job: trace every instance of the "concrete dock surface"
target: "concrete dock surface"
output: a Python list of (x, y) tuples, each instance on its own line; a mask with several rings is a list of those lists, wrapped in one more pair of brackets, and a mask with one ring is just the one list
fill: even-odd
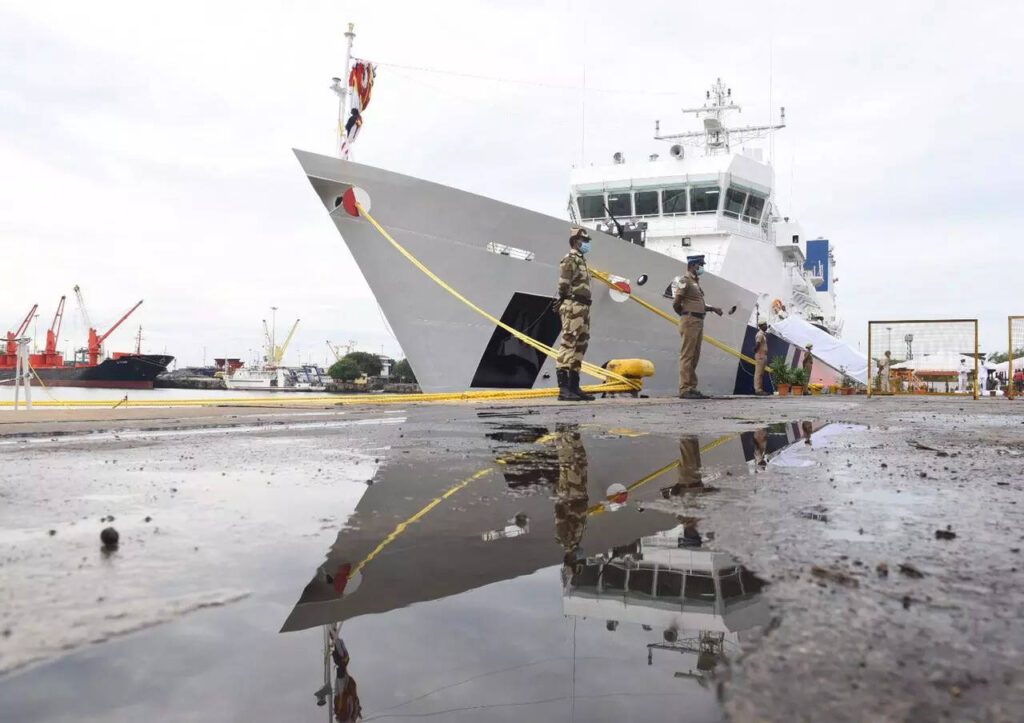
[[(704, 401), (609, 399), (590, 403), (508, 402), (285, 408), (89, 409), (0, 412), (0, 596), (0, 708), (3, 720), (299, 720), (324, 715), (311, 694), (324, 683), (323, 625), (341, 625), (365, 718), (454, 720), (1019, 721), (1024, 710), (1024, 557), (1024, 403), (1000, 399), (811, 396), (796, 398), (727, 398)], [(678, 549), (691, 557), (681, 587), (610, 597), (612, 567), (635, 570), (662, 554), (649, 551), (678, 524)], [(565, 474), (581, 474), (589, 488), (573, 544), (565, 540)], [(715, 587), (698, 587), (697, 552), (713, 561)], [(98, 535), (105, 526), (119, 530), (117, 549), (103, 549)], [(593, 590), (585, 579), (590, 569), (608, 570)]]

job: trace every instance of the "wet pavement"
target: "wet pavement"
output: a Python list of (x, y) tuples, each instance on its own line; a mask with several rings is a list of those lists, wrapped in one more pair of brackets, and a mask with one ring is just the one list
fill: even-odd
[[(105, 419), (98, 434), (45, 419), (0, 437), (0, 595), (0, 709), (3, 720), (331, 720), (336, 704), (343, 718), (461, 720), (1019, 720), (1024, 700), (1021, 678), (1021, 459), (1024, 455), (1024, 406), (985, 404), (828, 400), (725, 400), (703, 403), (599, 401), (591, 405), (423, 406), (343, 412), (195, 415), (190, 419)], [(98, 532), (108, 525), (120, 530), (118, 549), (102, 550)]]

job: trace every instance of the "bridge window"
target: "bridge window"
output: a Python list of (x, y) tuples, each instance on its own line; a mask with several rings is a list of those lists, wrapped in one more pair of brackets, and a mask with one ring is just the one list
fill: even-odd
[(709, 213), (716, 213), (718, 209), (720, 190), (719, 186), (701, 186), (691, 188), (691, 211), (696, 214)]
[(635, 207), (635, 213), (639, 216), (657, 216), (659, 212), (658, 203), (658, 191), (637, 191), (634, 199)]
[(632, 194), (629, 192), (621, 192), (617, 193), (609, 193), (608, 198), (608, 208), (611, 214), (616, 217), (628, 216), (632, 215)]
[(765, 205), (766, 199), (751, 193), (747, 199), (746, 206), (743, 213), (743, 220), (752, 223), (758, 223), (761, 217)]
[(577, 198), (580, 216), (581, 220), (588, 220), (598, 218), (604, 218), (605, 214), (604, 207), (604, 198), (603, 194), (596, 194), (592, 195), (582, 195)]
[(731, 187), (727, 189), (725, 203), (723, 211), (725, 215), (737, 219), (744, 208), (747, 192)]
[(662, 198), (663, 212), (665, 215), (676, 214), (683, 214), (687, 212), (687, 197), (686, 188), (679, 188), (677, 189), (666, 189), (662, 191)]

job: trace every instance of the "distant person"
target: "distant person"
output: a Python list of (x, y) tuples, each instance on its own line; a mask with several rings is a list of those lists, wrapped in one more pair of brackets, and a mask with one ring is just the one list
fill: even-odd
[(813, 364), (813, 356), (811, 352), (813, 345), (812, 343), (807, 343), (805, 347), (805, 353), (802, 362), (802, 367), (807, 376), (807, 383), (810, 384), (810, 377)]
[(592, 301), (589, 269), (584, 257), (590, 251), (590, 239), (588, 231), (581, 227), (571, 227), (569, 240), (570, 250), (560, 261), (560, 272), (558, 284), (558, 310), (561, 322), (561, 347), (557, 358), (556, 367), (560, 401), (590, 401), (595, 398), (580, 389), (580, 370), (590, 337), (590, 308)]
[(754, 394), (762, 396), (767, 394), (764, 390), (764, 377), (768, 351), (767, 334), (766, 336), (767, 324), (764, 320), (758, 323), (758, 330), (755, 337), (754, 354), (755, 363), (754, 380)]
[(1014, 394), (1019, 394), (1024, 393), (1024, 369), (1018, 369), (1013, 374), (1013, 384)]
[(961, 358), (960, 363), (960, 368), (958, 374), (958, 391), (965, 394), (968, 390), (968, 379), (969, 371), (967, 365), (966, 359)]
[(887, 350), (884, 354), (884, 358), (880, 363), (880, 380), (882, 393), (887, 394), (891, 393), (890, 375), (891, 373), (891, 352)]
[(687, 256), (687, 270), (673, 298), (673, 308), (680, 316), (679, 327), (681, 338), (681, 345), (679, 365), (679, 397), (686, 399), (703, 399), (707, 397), (697, 390), (698, 380), (696, 370), (699, 361), (703, 338), (704, 318), (707, 312), (714, 312), (720, 316), (724, 313), (721, 308), (705, 305), (704, 293), (699, 282), (699, 276), (704, 273), (705, 259), (703, 255)]

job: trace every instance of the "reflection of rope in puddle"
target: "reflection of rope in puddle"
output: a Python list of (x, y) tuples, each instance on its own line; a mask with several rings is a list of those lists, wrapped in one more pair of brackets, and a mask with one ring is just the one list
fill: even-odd
[[(495, 466), (491, 466), (479, 470), (456, 484), (434, 499), (414, 514), (399, 524), (361, 561), (355, 566), (349, 574), (350, 579), (372, 560), (386, 547), (396, 539), (411, 525), (420, 519), (444, 500), (450, 497), (473, 482), (496, 470)], [(627, 493), (679, 466), (680, 462), (676, 460), (627, 487)], [(740, 436), (738, 432), (718, 439), (701, 448), (702, 454), (722, 444)], [(529, 451), (524, 451), (496, 460), (498, 464), (506, 464), (510, 461), (529, 454)], [(536, 440), (537, 444), (548, 442), (555, 438), (555, 434), (548, 434)], [(603, 502), (588, 510), (588, 514), (594, 514), (604, 510)]]
[[(678, 468), (681, 463), (678, 459), (664, 466), (626, 487), (626, 493), (630, 492), (674, 469)], [(700, 452), (703, 454), (719, 446), (740, 436), (740, 432), (722, 437), (700, 448)], [(587, 512), (588, 515), (600, 514), (607, 510), (607, 500), (590, 507)]]
[[(397, 525), (395, 529), (362, 560), (352, 570), (349, 575), (350, 579), (381, 552), (384, 548), (395, 540), (412, 524), (419, 520), (440, 503), (471, 483), (495, 471), (494, 465), (479, 470), (456, 484), (434, 499), (416, 513)], [(505, 464), (509, 461), (530, 454), (525, 451), (495, 461), (499, 464)], [(555, 438), (555, 434), (549, 434), (538, 439), (535, 443), (545, 443)]]

